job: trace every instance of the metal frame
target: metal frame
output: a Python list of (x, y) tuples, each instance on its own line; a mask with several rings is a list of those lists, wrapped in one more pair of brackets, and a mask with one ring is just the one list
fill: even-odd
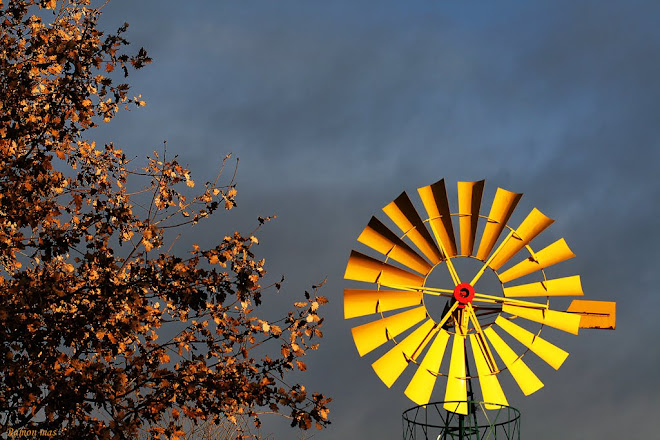
[(444, 401), (431, 403), (410, 408), (402, 414), (403, 440), (520, 440), (520, 425), (521, 415), (517, 409), (509, 406), (493, 404), (497, 409), (486, 409), (484, 402), (468, 401), (468, 415), (463, 415), (445, 410), (444, 405), (455, 403), (457, 407), (462, 402), (456, 401)]

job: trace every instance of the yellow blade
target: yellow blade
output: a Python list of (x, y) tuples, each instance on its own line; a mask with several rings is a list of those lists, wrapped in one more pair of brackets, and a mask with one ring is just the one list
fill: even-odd
[(570, 333), (577, 335), (580, 324), (580, 316), (569, 313), (551, 310), (539, 309), (503, 304), (502, 309), (504, 312), (530, 320), (539, 323)]
[(467, 311), (470, 319), (472, 321), (473, 327), (476, 333), (476, 341), (483, 354), (490, 373), (495, 373), (498, 369), (497, 365), (486, 340), (473, 307), (472, 308), (472, 304), (466, 304), (464, 310)]
[(408, 366), (410, 359), (415, 360), (420, 353), (432, 338), (437, 329), (434, 330), (434, 324), (433, 320), (429, 319), (385, 354), (372, 364), (373, 369), (389, 389)]
[(518, 278), (553, 265), (576, 256), (570, 249), (563, 238), (535, 253), (534, 257), (527, 258), (509, 269), (498, 275), (501, 282), (505, 283)]
[(522, 391), (526, 395), (532, 394), (544, 386), (543, 384), (516, 353), (502, 340), (492, 327), (488, 327), (484, 332), (491, 343), (509, 370)]
[(430, 400), (432, 392), (450, 335), (446, 330), (440, 329), (424, 358), (405, 391), (406, 396), (419, 405), (426, 405)]
[(490, 212), (488, 216), (488, 220), (485, 226), (476, 257), (484, 262), (487, 259), (502, 231), (505, 227), (517, 204), (522, 196), (522, 194), (510, 192), (499, 187), (496, 192)]
[(616, 323), (616, 302), (600, 301), (578, 300), (573, 300), (566, 312), (577, 314), (581, 317), (580, 324), (580, 328), (603, 329), (609, 329), (614, 330)]
[(497, 250), (497, 254), (493, 256), (489, 264), (492, 269), (497, 270), (526, 245), (530, 243), (533, 239), (551, 224), (555, 221), (538, 211), (535, 207), (515, 231), (511, 237)]
[(479, 213), (485, 180), (475, 182), (458, 182), (459, 220), (461, 244), (461, 256), (467, 256), (472, 255), (475, 236), (479, 218)]
[(358, 241), (404, 265), (422, 274), (426, 275), (433, 267), (401, 239), (376, 218), (372, 217), (370, 221), (358, 238)]
[(567, 352), (543, 339), (539, 336), (532, 333), (505, 318), (498, 316), (495, 323), (513, 337), (554, 368), (558, 369), (563, 363), (568, 356)]
[(392, 338), (398, 335), (426, 318), (426, 310), (424, 305), (416, 308), (369, 323), (356, 327), (351, 330), (360, 357), (385, 343)]
[(527, 284), (503, 288), (504, 297), (534, 297), (557, 296), (582, 296), (583, 292), (580, 280), (580, 275), (574, 276), (552, 279), (541, 282)]
[(424, 278), (420, 276), (383, 262), (379, 260), (356, 251), (352, 249), (344, 276), (345, 279), (374, 283), (379, 283), (387, 285), (392, 284), (402, 284), (416, 286), (421, 286), (424, 282)]
[(447, 255), (451, 257), (456, 256), (457, 252), (455, 238), (447, 194), (445, 186), (444, 179), (435, 183), (418, 189), (418, 192), (428, 215), (430, 225), (437, 242), (442, 244)]
[(383, 210), (388, 216), (434, 265), (440, 262), (442, 258), (440, 252), (419, 215), (415, 209), (407, 194), (404, 191), (398, 198), (383, 208)]
[(491, 372), (487, 362), (486, 354), (482, 349), (475, 334), (470, 334), (469, 336), (477, 370), (479, 377), (479, 381), (482, 391), (483, 400), (486, 404), (486, 409), (498, 409), (500, 405), (508, 406), (508, 402), (504, 394), (496, 374)]
[(398, 309), (421, 304), (423, 296), (423, 292), (391, 290), (375, 290), (353, 289), (344, 289), (344, 311), (345, 319)]
[[(448, 376), (447, 386), (444, 401), (449, 402), (454, 401), (467, 402), (467, 385), (465, 355), (465, 336), (458, 334), (454, 334), (452, 351)], [(463, 414), (467, 414), (467, 403), (445, 403), (444, 408), (452, 412)]]

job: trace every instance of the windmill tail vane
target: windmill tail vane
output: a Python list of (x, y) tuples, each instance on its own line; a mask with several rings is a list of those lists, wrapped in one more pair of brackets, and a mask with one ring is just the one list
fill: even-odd
[[(424, 212), (420, 213), (406, 191), (382, 209), (385, 216), (396, 228), (390, 227), (374, 216), (358, 237), (358, 242), (367, 247), (369, 254), (356, 250), (351, 251), (343, 278), (368, 284), (364, 288), (347, 288), (344, 292), (345, 319), (372, 317), (376, 319), (352, 327), (352, 336), (360, 356), (366, 356), (386, 345), (387, 350), (372, 363), (373, 371), (390, 388), (410, 365), (417, 367), (405, 390), (405, 395), (418, 405), (428, 405), (435, 385), (445, 382), (445, 410), (460, 414), (469, 414), (468, 395), (472, 380), (477, 378), (487, 410), (509, 405), (497, 375), (507, 370), (525, 396), (533, 393), (545, 386), (523, 359), (529, 351), (556, 370), (562, 365), (569, 353), (540, 336), (541, 330), (547, 327), (577, 335), (580, 328), (615, 329), (615, 302), (576, 299), (564, 310), (556, 310), (550, 307), (550, 299), (584, 295), (579, 275), (548, 279), (544, 269), (576, 257), (563, 238), (539, 250), (533, 250), (530, 243), (555, 221), (533, 208), (517, 227), (510, 227), (508, 223), (522, 195), (498, 187), (487, 215), (480, 214), (485, 181), (457, 182), (457, 211), (451, 211), (444, 179), (417, 190)], [(478, 262), (477, 269), (466, 277), (461, 277), (456, 267), (461, 258)], [(478, 282), (487, 273), (493, 273), (500, 285), (491, 291), (481, 291)], [(431, 273), (444, 272), (449, 274), (447, 285), (434, 285)], [(431, 298), (446, 297), (444, 310), (431, 310)], [(530, 276), (539, 279), (534, 282), (525, 282)]]

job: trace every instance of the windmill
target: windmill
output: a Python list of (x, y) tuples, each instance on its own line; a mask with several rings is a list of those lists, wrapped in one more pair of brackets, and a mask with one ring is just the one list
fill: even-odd
[[(508, 223), (522, 195), (498, 187), (487, 216), (480, 214), (485, 181), (457, 183), (458, 211), (451, 211), (444, 180), (417, 189), (425, 213), (421, 215), (405, 191), (382, 210), (395, 227), (390, 227), (373, 216), (358, 238), (375, 256), (355, 250), (350, 254), (344, 278), (369, 284), (368, 288), (344, 290), (344, 318), (372, 317), (376, 319), (352, 327), (352, 335), (360, 357), (381, 351), (372, 366), (379, 378), (390, 388), (408, 367), (417, 367), (405, 390), (405, 395), (425, 411), (431, 406), (444, 409), (442, 438), (470, 438), (470, 432), (478, 432), (477, 409), (502, 411), (511, 408), (498, 376), (506, 371), (526, 396), (545, 386), (523, 359), (530, 352), (555, 369), (562, 365), (569, 353), (540, 336), (545, 326), (576, 335), (580, 328), (615, 329), (615, 303), (576, 299), (564, 310), (551, 309), (550, 302), (559, 297), (584, 296), (579, 275), (548, 279), (545, 269), (575, 256), (563, 238), (537, 251), (529, 244), (555, 221), (534, 208), (515, 229)], [(445, 385), (444, 402), (430, 404), (433, 389)], [(467, 276), (456, 268), (465, 259), (478, 263)], [(489, 286), (485, 292), (479, 282), (487, 273), (496, 279), (497, 287)], [(482, 399), (476, 403), (473, 389), (478, 381)], [(446, 273), (446, 285), (436, 285), (438, 273)], [(439, 312), (435, 298), (447, 299)], [(508, 419), (520, 420), (516, 410)], [(410, 410), (404, 413), (404, 421), (410, 418)], [(456, 226), (458, 230), (458, 242), (454, 230)]]

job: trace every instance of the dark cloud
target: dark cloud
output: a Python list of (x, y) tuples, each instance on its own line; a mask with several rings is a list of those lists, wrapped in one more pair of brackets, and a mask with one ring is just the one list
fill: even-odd
[[(326, 337), (320, 351), (310, 356), (305, 382), (334, 397), (332, 427), (313, 438), (398, 438), (401, 431), (400, 413), (412, 404), (403, 395), (404, 379), (389, 391), (370, 370), (374, 357), (358, 358), (342, 310), (343, 273), (350, 249), (369, 218), (399, 194), (446, 177), (451, 197), (455, 196), (454, 181), (487, 179), (486, 208), (497, 186), (524, 193), (514, 224), (535, 206), (558, 221), (539, 240), (566, 238), (578, 257), (560, 271), (581, 274), (588, 297), (618, 301), (618, 329), (614, 332), (584, 332), (577, 337), (551, 333), (551, 340), (572, 353), (559, 372), (540, 366), (546, 387), (526, 398), (511, 384), (510, 401), (523, 412), (523, 438), (540, 439), (646, 438), (655, 432), (651, 415), (660, 410), (656, 371), (660, 355), (653, 311), (659, 304), (657, 290), (659, 170), (660, 35), (656, 23), (660, 7), (650, 1), (448, 3), (444, 2), (198, 2), (184, 7), (174, 2), (131, 2), (114, 0), (106, 9), (105, 23), (110, 28), (129, 20), (131, 41), (148, 49), (155, 62), (134, 76), (133, 85), (149, 101), (146, 109), (125, 114), (98, 132), (99, 139), (112, 139), (137, 156), (161, 147), (163, 141), (199, 174), (210, 179), (229, 150), (240, 156), (238, 210), (203, 227), (190, 241), (236, 228), (252, 230), (258, 215), (279, 215), (260, 232), (260, 249), (274, 278), (287, 274), (286, 290), (265, 303), (274, 309), (327, 276), (324, 294), (329, 297)], [(291, 432), (274, 422), (272, 429), (281, 438), (292, 438)]]

